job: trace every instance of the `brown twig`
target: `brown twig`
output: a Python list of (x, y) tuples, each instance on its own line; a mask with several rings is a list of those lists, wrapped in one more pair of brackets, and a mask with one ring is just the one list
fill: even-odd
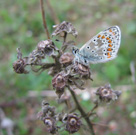
[(43, 4), (43, 0), (40, 0), (40, 3), (42, 15), (43, 24), (45, 31), (47, 35), (47, 38), (50, 39), (50, 37), (47, 26), (45, 17), (45, 13)]
[(104, 126), (109, 128), (109, 126), (101, 123), (92, 123), (93, 125), (100, 126)]
[(92, 110), (88, 112), (86, 117), (90, 117), (93, 113), (93, 112), (98, 106), (98, 104), (94, 104), (96, 105), (92, 108)]
[[(32, 66), (32, 70), (35, 72), (37, 72), (41, 71), (42, 73), (42, 71), (50, 68), (56, 65), (54, 64), (56, 63), (44, 63), (40, 64), (34, 64), (30, 66)], [(39, 68), (35, 69), (33, 66), (42, 66)]]
[[(68, 88), (74, 100), (77, 107), (77, 108), (81, 114), (83, 116), (87, 115), (86, 114), (83, 109), (80, 105), (77, 99), (75, 94), (71, 88), (71, 87), (68, 86)], [(90, 121), (88, 117), (82, 117), (84, 118), (89, 128), (92, 135), (96, 135), (95, 134), (92, 123)]]

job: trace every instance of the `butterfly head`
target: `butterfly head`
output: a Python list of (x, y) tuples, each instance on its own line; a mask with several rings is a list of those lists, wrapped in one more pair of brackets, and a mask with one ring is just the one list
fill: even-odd
[(79, 53), (79, 49), (74, 47), (72, 49), (73, 54), (75, 55)]

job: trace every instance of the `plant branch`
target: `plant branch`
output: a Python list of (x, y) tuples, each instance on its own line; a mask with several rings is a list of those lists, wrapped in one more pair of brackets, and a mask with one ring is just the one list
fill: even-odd
[[(73, 98), (78, 110), (79, 110), (82, 116), (85, 116), (86, 114), (83, 109), (80, 105), (77, 99), (75, 94), (72, 89), (68, 86), (68, 88)], [(95, 134), (92, 123), (90, 121), (88, 117), (83, 117), (85, 120), (90, 130), (92, 135), (96, 135)]]
[(43, 24), (45, 31), (47, 35), (47, 38), (50, 39), (50, 37), (47, 26), (45, 17), (45, 13), (43, 4), (43, 0), (40, 0), (40, 3), (42, 15)]
[(94, 110), (98, 107), (98, 103), (96, 104), (95, 105), (92, 109), (92, 110), (88, 112), (86, 117), (90, 117), (93, 113)]

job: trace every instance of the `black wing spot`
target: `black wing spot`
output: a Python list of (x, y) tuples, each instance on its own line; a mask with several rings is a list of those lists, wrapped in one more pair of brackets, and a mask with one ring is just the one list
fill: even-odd
[(84, 60), (85, 63), (88, 63), (86, 62), (88, 61)]
[(88, 47), (87, 45), (87, 49), (90, 49), (89, 45)]

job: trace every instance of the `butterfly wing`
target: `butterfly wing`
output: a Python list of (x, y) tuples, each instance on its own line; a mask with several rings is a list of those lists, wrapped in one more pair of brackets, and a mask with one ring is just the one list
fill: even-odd
[(103, 63), (111, 60), (115, 58), (116, 58), (118, 50), (120, 46), (121, 36), (121, 32), (119, 27), (117, 26), (113, 26), (109, 28), (103, 31), (102, 31), (95, 36), (91, 39), (85, 44), (84, 44), (81, 49), (80, 47), (79, 54), (85, 58), (91, 63)]

